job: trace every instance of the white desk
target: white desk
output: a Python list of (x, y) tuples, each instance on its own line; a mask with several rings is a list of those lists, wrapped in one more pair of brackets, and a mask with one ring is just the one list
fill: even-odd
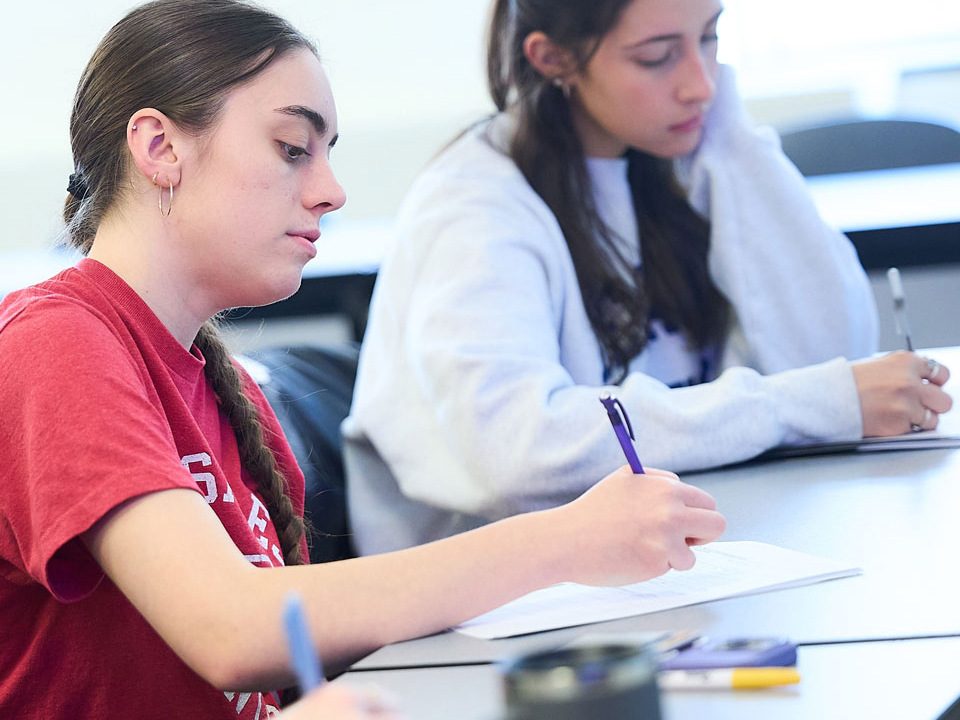
[[(960, 637), (803, 647), (798, 650), (798, 667), (802, 677), (800, 685), (757, 691), (713, 691), (667, 692), (662, 695), (663, 720), (936, 720), (950, 707), (960, 693)], [(503, 717), (503, 700), (499, 670), (493, 665), (346, 673), (334, 683), (375, 683), (397, 695), (408, 717), (422, 720), (496, 720)]]
[(946, 224), (960, 222), (960, 162), (941, 165), (912, 167), (811, 177), (807, 178), (807, 185), (820, 212), (827, 221), (847, 232)]
[(809, 553), (846, 560), (864, 568), (864, 575), (808, 586), (724, 600), (636, 617), (511, 639), (484, 641), (453, 632), (386, 646), (358, 663), (357, 668), (380, 668), (492, 661), (516, 653), (559, 644), (589, 632), (623, 632), (647, 630), (688, 629), (712, 636), (784, 635), (800, 643), (815, 643), (960, 634), (960, 581), (955, 554), (960, 498), (960, 450), (923, 450), (913, 451), (805, 458), (754, 464), (683, 476), (688, 481), (705, 489), (716, 498), (729, 523), (724, 540), (758, 540)]

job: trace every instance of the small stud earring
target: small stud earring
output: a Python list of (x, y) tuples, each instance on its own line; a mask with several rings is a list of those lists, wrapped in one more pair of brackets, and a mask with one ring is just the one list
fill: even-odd
[(134, 124), (131, 129), (134, 131), (138, 130), (137, 129), (137, 126), (138, 125)]

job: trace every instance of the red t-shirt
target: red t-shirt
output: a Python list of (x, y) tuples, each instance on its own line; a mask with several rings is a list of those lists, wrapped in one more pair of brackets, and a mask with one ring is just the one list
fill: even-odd
[[(278, 539), (263, 503), (240, 464), (234, 433), (219, 411), (216, 398), (203, 373), (204, 360), (195, 346), (190, 353), (180, 346), (140, 297), (105, 265), (87, 258), (49, 281), (8, 295), (0, 305), (0, 648), (0, 717), (75, 720), (90, 718), (214, 720), (218, 718), (262, 718), (277, 713), (274, 693), (224, 693), (211, 686), (180, 660), (104, 574), (78, 537), (117, 505), (142, 494), (172, 488), (188, 488), (202, 493), (248, 561), (263, 567), (283, 564)], [(259, 408), (267, 439), (289, 484), (295, 510), (303, 512), (303, 478), (273, 413), (256, 385), (244, 374), (245, 392)]]

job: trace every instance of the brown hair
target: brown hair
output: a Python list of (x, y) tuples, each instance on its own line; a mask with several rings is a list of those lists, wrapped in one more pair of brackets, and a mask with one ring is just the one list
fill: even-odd
[[(260, 74), (273, 60), (290, 50), (302, 48), (317, 52), (310, 42), (284, 20), (253, 5), (235, 0), (156, 0), (132, 10), (106, 34), (84, 70), (75, 95), (69, 130), (76, 172), (63, 211), (69, 242), (85, 254), (89, 251), (102, 218), (123, 196), (129, 174), (129, 155), (126, 143), (126, 127), (130, 116), (140, 108), (153, 107), (167, 115), (180, 129), (198, 136), (215, 124), (229, 91)], [(305, 531), (304, 521), (294, 512), (285, 481), (267, 444), (255, 405), (244, 395), (241, 378), (220, 338), (214, 319), (204, 324), (195, 341), (206, 360), (205, 373), (237, 437), (241, 463), (255, 481), (277, 531), (286, 565), (303, 564), (301, 544)]]
[(680, 328), (694, 347), (702, 350), (723, 339), (727, 330), (730, 306), (712, 282), (707, 265), (710, 234), (710, 223), (692, 209), (674, 174), (671, 162), (631, 149), (627, 151), (628, 175), (641, 242), (642, 272), (631, 266), (617, 249), (610, 230), (598, 215), (583, 148), (562, 89), (555, 86), (529, 63), (523, 51), (523, 41), (532, 31), (543, 31), (553, 42), (569, 50), (583, 70), (605, 34), (615, 26), (630, 0), (495, 0), (489, 33), (487, 64), (489, 90), (498, 110), (514, 110), (518, 120), (508, 152), (526, 179), (555, 215), (574, 262), (587, 314), (602, 349), (607, 378), (619, 383), (625, 377), (627, 365), (647, 344), (651, 309), (655, 309), (666, 325)]

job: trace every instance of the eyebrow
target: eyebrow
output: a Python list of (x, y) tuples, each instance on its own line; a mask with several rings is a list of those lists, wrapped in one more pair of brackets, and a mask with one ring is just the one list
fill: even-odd
[(326, 133), (328, 128), (326, 120), (317, 112), (307, 107), (298, 105), (288, 106), (275, 109), (275, 112), (291, 116), (304, 118), (308, 120), (318, 134), (322, 135)]
[[(631, 44), (624, 49), (629, 50), (635, 49), (644, 45), (660, 42), (677, 40), (681, 38), (681, 34), (675, 33), (656, 36)], [(721, 9), (705, 23), (704, 28), (709, 27), (718, 21), (720, 15), (724, 11)]]

